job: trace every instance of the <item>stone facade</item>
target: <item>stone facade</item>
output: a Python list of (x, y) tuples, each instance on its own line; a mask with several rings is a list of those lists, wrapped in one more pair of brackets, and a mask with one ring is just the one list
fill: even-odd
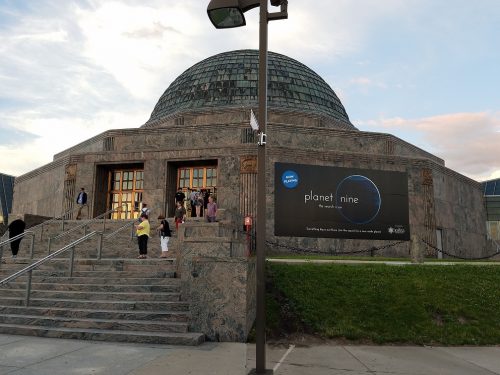
[[(276, 116), (271, 116), (268, 124), (267, 163), (267, 222), (269, 239), (282, 244), (306, 248), (352, 250), (385, 245), (383, 240), (368, 245), (366, 241), (311, 238), (274, 238), (274, 199), (273, 195), (274, 163), (281, 162), (406, 172), (409, 177), (409, 197), (410, 223), (412, 232), (432, 244), (436, 243), (436, 229), (442, 229), (444, 245), (447, 249), (457, 249), (470, 255), (483, 255), (487, 248), (484, 205), (480, 184), (445, 167), (443, 161), (433, 155), (389, 134), (323, 128), (311, 125), (314, 121), (308, 121), (309, 126), (296, 126), (297, 118), (291, 114), (280, 113)], [(217, 194), (219, 207), (241, 215), (242, 200), (252, 192), (246, 191), (245, 178), (256, 175), (243, 170), (241, 163), (256, 157), (257, 147), (255, 143), (246, 143), (247, 122), (248, 112), (231, 110), (226, 113), (212, 114), (200, 113), (204, 123), (210, 118), (217, 119), (216, 123), (108, 131), (94, 138), (94, 143), (84, 142), (81, 149), (76, 145), (69, 154), (63, 152), (54, 162), (16, 179), (15, 189), (14, 212), (53, 216), (62, 212), (68, 201), (72, 203), (76, 195), (64, 196), (65, 167), (74, 164), (76, 192), (83, 185), (88, 193), (91, 216), (97, 216), (108, 208), (97, 203), (105, 198), (96, 196), (99, 187), (96, 177), (100, 169), (124, 164), (143, 165), (145, 175), (143, 200), (156, 212), (166, 212), (172, 215), (174, 186), (168, 186), (169, 164), (211, 162), (218, 166)], [(409, 244), (400, 244), (384, 251), (386, 256), (409, 256)], [(112, 149), (106, 150), (108, 140), (112, 138)], [(427, 249), (430, 256), (434, 256), (432, 249)], [(273, 118), (280, 118), (281, 123), (275, 122)], [(195, 113), (190, 113), (191, 118), (195, 119)], [(243, 223), (233, 223), (238, 227)]]

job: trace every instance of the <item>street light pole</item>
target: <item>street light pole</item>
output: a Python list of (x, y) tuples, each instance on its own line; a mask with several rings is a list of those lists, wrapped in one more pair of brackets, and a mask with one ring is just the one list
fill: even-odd
[(266, 369), (266, 338), (265, 329), (266, 325), (265, 306), (265, 263), (266, 241), (266, 136), (267, 114), (267, 70), (268, 48), (268, 4), (267, 0), (260, 0), (259, 54), (259, 86), (258, 95), (259, 109), (258, 113), (259, 133), (259, 139), (257, 159), (257, 220), (256, 233), (257, 237), (256, 242), (256, 280), (257, 278), (256, 294), (256, 374), (264, 374), (269, 373)]
[(266, 325), (265, 304), (265, 264), (266, 242), (266, 138), (267, 112), (267, 73), (268, 51), (268, 22), (272, 20), (288, 19), (287, 8), (289, 0), (271, 0), (272, 6), (280, 6), (280, 12), (268, 13), (268, 0), (211, 0), (207, 8), (208, 16), (216, 28), (230, 28), (244, 26), (246, 22), (244, 16), (245, 12), (260, 5), (259, 51), (258, 112), (258, 122), (259, 126), (257, 160), (257, 189), (256, 262), (256, 367), (249, 374), (272, 374), (274, 370), (266, 370), (266, 342), (265, 329)]

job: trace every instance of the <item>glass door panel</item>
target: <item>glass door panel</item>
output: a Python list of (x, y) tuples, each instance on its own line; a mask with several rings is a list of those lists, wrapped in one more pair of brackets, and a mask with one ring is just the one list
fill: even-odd
[(143, 186), (144, 174), (143, 170), (116, 170), (110, 172), (109, 183), (109, 200), (108, 205), (109, 209), (117, 209), (122, 208), (122, 210), (111, 213), (111, 219), (126, 219), (137, 218), (142, 207)]

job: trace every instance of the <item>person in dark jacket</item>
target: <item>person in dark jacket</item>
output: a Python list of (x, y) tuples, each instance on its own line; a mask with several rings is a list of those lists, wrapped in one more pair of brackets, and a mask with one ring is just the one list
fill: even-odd
[[(23, 233), (25, 229), (26, 225), (25, 223), (22, 219), (18, 218), (10, 223), (8, 227), (9, 233), (9, 239), (11, 239)], [(19, 250), (20, 243), (22, 239), (22, 237), (15, 240), (10, 243), (11, 247), (12, 254), (12, 258), (16, 258)]]
[(79, 207), (78, 212), (76, 218), (76, 220), (80, 220), (83, 207), (86, 206), (87, 202), (87, 193), (86, 193), (84, 188), (82, 187), (80, 192), (77, 197), (76, 202), (77, 203)]

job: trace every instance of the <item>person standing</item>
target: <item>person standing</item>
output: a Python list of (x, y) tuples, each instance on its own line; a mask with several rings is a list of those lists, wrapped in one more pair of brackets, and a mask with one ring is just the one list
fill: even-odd
[(142, 207), (140, 212), (141, 216), (142, 214), (146, 214), (149, 218), (151, 212), (148, 206), (147, 207), (147, 203), (142, 203)]
[[(9, 235), (9, 239), (11, 239), (23, 233), (24, 233), (25, 227), (26, 227), (25, 223), (21, 218), (17, 218), (17, 219), (13, 221), (8, 225)], [(22, 237), (10, 242), (11, 249), (12, 253), (12, 258), (16, 258), (19, 250), (20, 243), (22, 239)]]
[(168, 246), (169, 240), (171, 236), (171, 232), (168, 221), (166, 220), (164, 215), (159, 215), (157, 220), (160, 220), (160, 224), (158, 228), (156, 229), (159, 231), (160, 237), (160, 242), (162, 254), (161, 254), (160, 258), (167, 258)]
[(174, 218), (176, 226), (176, 232), (178, 229), (179, 224), (184, 222), (186, 213), (186, 209), (183, 206), (181, 201), (177, 201), (177, 206), (174, 214)]
[(147, 258), (147, 245), (150, 233), (150, 225), (148, 220), (148, 216), (145, 214), (141, 214), (140, 218), (141, 222), (135, 225), (136, 229), (136, 232), (138, 240), (139, 254), (138, 259), (143, 259)]
[(208, 197), (207, 211), (206, 215), (208, 223), (209, 222), (214, 222), (216, 221), (217, 205), (214, 201), (214, 198), (211, 196)]
[(179, 202), (183, 203), (185, 199), (185, 195), (182, 190), (180, 187), (175, 195), (175, 199), (176, 203)]
[(196, 195), (197, 193), (195, 189), (192, 189), (190, 194), (189, 195), (190, 204), (191, 212), (191, 217), (196, 217), (195, 207), (196, 205)]
[(202, 201), (200, 200), (201, 196), (201, 193), (198, 191), (196, 191), (196, 194), (194, 198), (194, 205), (196, 213), (196, 217), (201, 217), (201, 213)]
[(86, 206), (87, 200), (87, 193), (86, 193), (84, 188), (82, 186), (81, 190), (78, 195), (76, 201), (79, 207), (78, 212), (76, 218), (76, 220), (80, 220), (83, 207)]

